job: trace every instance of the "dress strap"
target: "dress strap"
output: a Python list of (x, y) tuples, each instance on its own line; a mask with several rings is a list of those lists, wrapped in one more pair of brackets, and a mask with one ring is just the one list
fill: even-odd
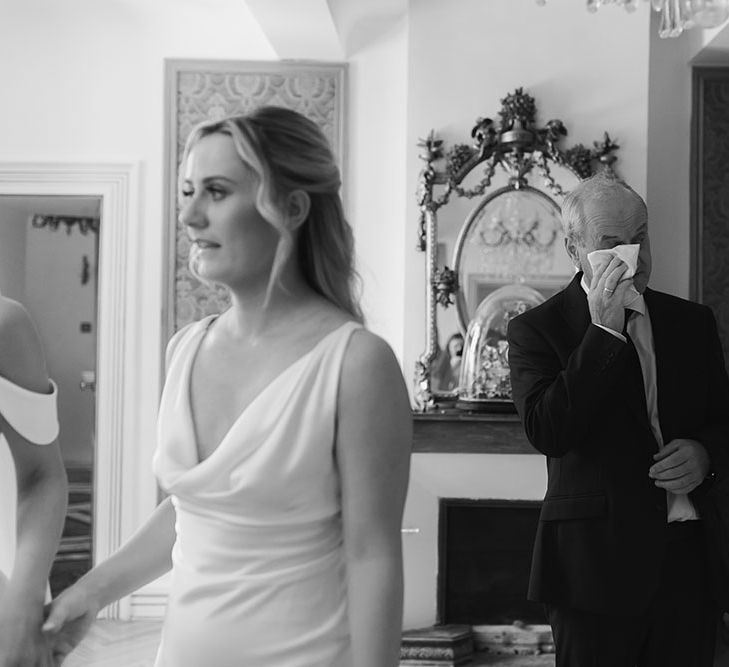
[(170, 339), (166, 348), (165, 363), (166, 370), (169, 370), (172, 361), (178, 349), (184, 346), (182, 341), (188, 340), (193, 337), (198, 333), (205, 332), (219, 316), (218, 314), (212, 314), (200, 320), (192, 322), (188, 324), (174, 334)]

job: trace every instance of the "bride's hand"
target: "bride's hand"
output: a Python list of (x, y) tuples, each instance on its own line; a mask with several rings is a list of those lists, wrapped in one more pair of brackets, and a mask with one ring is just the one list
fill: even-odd
[(67, 656), (72, 652), (85, 636), (96, 617), (100, 608), (98, 603), (82, 584), (77, 583), (64, 591), (46, 607), (47, 617), (42, 629), (50, 644), (55, 665), (61, 665)]

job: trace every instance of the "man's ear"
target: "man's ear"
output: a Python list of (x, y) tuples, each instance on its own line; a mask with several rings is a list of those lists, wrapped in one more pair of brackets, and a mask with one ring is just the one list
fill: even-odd
[(579, 255), (575, 244), (573, 240), (565, 236), (564, 243), (565, 249), (577, 270), (581, 270)]
[(310, 197), (304, 190), (294, 190), (288, 195), (287, 206), (287, 210), (289, 226), (292, 231), (298, 228), (308, 217), (311, 205)]

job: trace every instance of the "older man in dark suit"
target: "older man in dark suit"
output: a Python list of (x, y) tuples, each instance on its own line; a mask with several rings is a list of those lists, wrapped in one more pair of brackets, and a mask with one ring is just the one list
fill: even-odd
[[(647, 288), (651, 267), (647, 209), (642, 199), (626, 184), (604, 173), (580, 183), (564, 200), (565, 246), (578, 272), (570, 284), (554, 297), (511, 321), (508, 333), (513, 396), (531, 443), (547, 457), (548, 483), (534, 548), (529, 598), (543, 603), (554, 633), (558, 667), (710, 667), (712, 661), (718, 603), (727, 592), (716, 536), (718, 508), (711, 495), (729, 479), (729, 385), (713, 312), (707, 307)], [(588, 256), (598, 250), (608, 251), (594, 269)], [(638, 245), (637, 266), (630, 266), (627, 250)]]

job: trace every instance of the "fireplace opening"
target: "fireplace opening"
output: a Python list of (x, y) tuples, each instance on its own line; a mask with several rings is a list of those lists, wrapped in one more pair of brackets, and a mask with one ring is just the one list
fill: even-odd
[(506, 625), (521, 622), (531, 625), (547, 623), (542, 605), (526, 600), (533, 542), (541, 504), (539, 501), (514, 501), (483, 499), (441, 498), (439, 513), (438, 582), (437, 600), (439, 624)]

